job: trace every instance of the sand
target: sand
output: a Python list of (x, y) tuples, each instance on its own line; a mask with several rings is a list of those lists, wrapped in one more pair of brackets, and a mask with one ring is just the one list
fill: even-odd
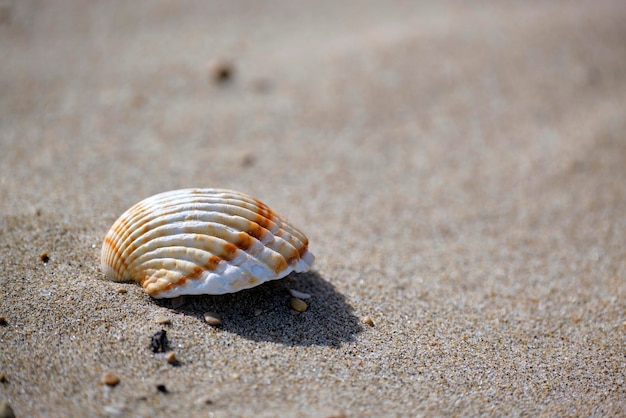
[[(7, 321), (0, 329), (0, 397), (19, 417), (298, 416), (324, 417), (441, 416), (617, 416), (626, 414), (626, 41), (626, 2), (616, 1), (361, 2), (253, 2), (82, 1), (0, 1), (0, 315)], [(233, 295), (189, 297), (182, 301), (153, 301), (138, 285), (108, 282), (98, 268), (101, 241), (114, 220), (131, 205), (154, 193), (184, 187), (227, 187), (258, 197), (306, 232), (317, 259), (312, 271)], [(291, 290), (308, 293), (307, 310), (298, 314), (290, 309)], [(151, 352), (150, 338), (164, 328), (168, 339), (167, 352)], [(210, 326), (203, 318), (207, 311), (219, 316), (222, 325)], [(114, 387), (101, 382), (106, 371), (120, 378)], [(217, 75), (227, 67), (229, 78)]]

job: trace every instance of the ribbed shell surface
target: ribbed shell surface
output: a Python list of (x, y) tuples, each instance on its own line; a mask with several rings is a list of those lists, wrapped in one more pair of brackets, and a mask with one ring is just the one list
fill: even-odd
[(308, 251), (308, 240), (306, 236), (263, 203), (242, 193), (219, 189), (184, 189), (157, 194), (136, 204), (119, 217), (105, 237), (101, 254), (101, 266), (106, 276), (115, 281), (136, 281), (154, 298), (169, 298), (187, 294), (221, 294), (234, 292), (284, 277), (293, 271), (302, 272), (309, 270), (314, 260), (313, 254)]

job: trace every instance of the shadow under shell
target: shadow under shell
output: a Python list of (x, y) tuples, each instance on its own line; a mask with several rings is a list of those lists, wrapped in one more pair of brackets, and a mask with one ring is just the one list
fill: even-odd
[[(304, 273), (292, 274), (283, 279), (269, 282), (257, 287), (230, 294), (214, 295), (184, 296), (183, 306), (173, 308), (174, 301), (167, 299), (154, 300), (159, 305), (196, 318), (204, 323), (204, 313), (209, 312), (217, 312), (221, 318), (220, 330), (234, 333), (250, 340), (272, 342), (289, 346), (322, 346), (339, 347), (342, 343), (354, 341), (354, 336), (362, 330), (362, 325), (343, 295), (336, 291), (335, 287), (314, 271)], [(311, 298), (306, 300), (308, 307), (305, 312), (295, 314), (289, 306), (290, 288), (310, 294)]]

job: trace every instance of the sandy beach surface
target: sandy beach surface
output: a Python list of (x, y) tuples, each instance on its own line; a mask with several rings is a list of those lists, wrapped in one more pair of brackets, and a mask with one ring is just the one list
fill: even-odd
[[(0, 14), (0, 416), (35, 417), (210, 417), (625, 416), (626, 408), (626, 1), (284, 1), (2, 1)], [(152, 300), (138, 284), (108, 282), (100, 270), (100, 248), (108, 228), (129, 206), (155, 193), (185, 187), (221, 187), (256, 196), (307, 233), (316, 261), (313, 270), (232, 295), (187, 297), (183, 300)], [(309, 293), (308, 309), (300, 314), (290, 309), (290, 289)], [(167, 332), (168, 352), (151, 352), (151, 336), (163, 329)], [(120, 378), (116, 387), (101, 383), (107, 371)], [(220, 327), (204, 321), (206, 311), (221, 316)], [(171, 365), (166, 358), (172, 352), (178, 361)]]

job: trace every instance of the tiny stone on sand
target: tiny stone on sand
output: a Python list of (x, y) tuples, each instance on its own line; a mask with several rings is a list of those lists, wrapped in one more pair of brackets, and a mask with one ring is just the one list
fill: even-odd
[(157, 324), (164, 325), (170, 325), (171, 323), (171, 322), (170, 318), (167, 317), (162, 315), (158, 315), (155, 320)]
[(151, 349), (154, 353), (167, 351), (168, 342), (167, 338), (167, 334), (165, 330), (155, 332), (151, 338), (150, 345)]
[(374, 327), (375, 325), (373, 321), (370, 316), (364, 316), (361, 320), (363, 323), (369, 325), (370, 327)]
[(169, 364), (177, 364), (178, 362), (176, 355), (174, 352), (171, 352), (167, 354), (166, 359)]
[(221, 320), (218, 314), (212, 312), (208, 312), (204, 314), (204, 319), (206, 323), (212, 326), (218, 326), (221, 324)]
[(120, 380), (118, 376), (111, 372), (107, 372), (103, 374), (101, 378), (101, 382), (106, 385), (113, 387), (119, 384)]
[(209, 62), (208, 67), (209, 77), (213, 82), (221, 84), (231, 80), (233, 76), (234, 72), (234, 66), (230, 61), (221, 59), (216, 59)]
[(208, 405), (213, 404), (213, 402), (212, 397), (208, 395), (205, 395), (200, 397), (195, 401), (196, 405)]
[(40, 260), (44, 263), (48, 263), (49, 259), (47, 252), (46, 253), (45, 251), (40, 254)]
[(298, 298), (292, 297), (290, 300), (290, 304), (291, 308), (298, 312), (303, 312), (307, 310), (308, 306), (304, 301)]

